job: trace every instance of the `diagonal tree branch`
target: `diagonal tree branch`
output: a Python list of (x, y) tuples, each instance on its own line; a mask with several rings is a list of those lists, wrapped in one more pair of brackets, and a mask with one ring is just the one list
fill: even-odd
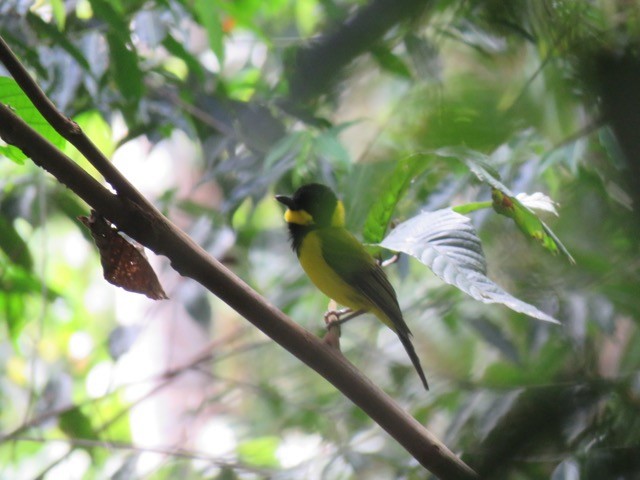
[[(129, 197), (130, 192), (137, 192), (118, 171), (117, 178), (121, 185), (116, 196), (97, 182), (14, 113), (10, 107), (0, 104), (0, 135), (6, 142), (19, 148), (37, 164), (71, 189), (81, 198), (124, 232), (157, 254), (166, 256), (178, 272), (197, 281), (271, 338), (325, 378), (399, 442), (419, 463), (439, 477), (445, 479), (463, 479), (476, 478), (475, 473), (443, 444), (359, 371), (337, 350), (326, 344), (283, 314), (222, 264), (213, 258), (145, 200), (141, 203), (136, 193)], [(83, 152), (92, 164), (102, 161), (95, 157), (97, 149), (94, 145)], [(19, 76), (16, 80), (19, 84), (33, 85)], [(34, 104), (38, 109), (50, 107), (42, 104)], [(4, 50), (1, 59), (8, 58)], [(7, 45), (1, 42), (0, 50)]]
[(84, 133), (75, 122), (64, 115), (60, 112), (32, 78), (2, 37), (0, 35), (0, 60), (34, 105), (52, 127), (64, 138), (77, 148), (80, 153), (86, 158), (115, 190), (119, 194), (125, 195), (129, 200), (149, 208), (154, 209), (153, 205), (129, 182), (124, 177)]

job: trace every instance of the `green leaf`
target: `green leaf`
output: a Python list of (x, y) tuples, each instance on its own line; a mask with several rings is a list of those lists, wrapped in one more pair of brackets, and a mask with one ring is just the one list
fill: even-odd
[(117, 36), (121, 43), (125, 44), (131, 42), (130, 35), (129, 25), (124, 15), (114, 8), (118, 6), (117, 2), (102, 0), (89, 0), (93, 12), (96, 17), (106, 22), (109, 26), (109, 34)]
[[(13, 79), (8, 77), (0, 77), (0, 102), (8, 106), (29, 125), (55, 146), (59, 148), (63, 147), (66, 141), (63, 137), (61, 137), (45, 119), (35, 107), (30, 100)], [(11, 145), (0, 146), (0, 153), (10, 159), (17, 163), (22, 164), (27, 157), (20, 149)]]
[(318, 155), (327, 159), (340, 170), (347, 170), (351, 164), (351, 158), (348, 152), (338, 137), (339, 133), (347, 126), (342, 125), (340, 126), (328, 129), (319, 134), (313, 141), (313, 148)]
[(116, 2), (108, 2), (104, 0), (89, 0), (92, 9), (95, 16), (107, 23), (109, 27), (106, 33), (106, 37), (109, 49), (112, 76), (121, 94), (130, 106), (136, 106), (143, 94), (144, 89), (143, 76), (138, 63), (138, 55), (132, 43), (128, 21), (126, 17), (115, 8), (119, 6)]
[(398, 56), (393, 53), (390, 49), (383, 45), (379, 45), (371, 48), (370, 51), (373, 57), (382, 69), (389, 72), (404, 78), (411, 78), (411, 72), (403, 60)]
[[(441, 148), (435, 152), (441, 156), (461, 159), (481, 182), (488, 184), (492, 189), (492, 197), (494, 210), (498, 213), (513, 219), (520, 230), (530, 238), (534, 239), (547, 250), (554, 254), (561, 253), (574, 265), (575, 261), (564, 245), (547, 225), (530, 209), (525, 206), (499, 179), (499, 174), (486, 163), (487, 157), (478, 152), (463, 148)], [(525, 201), (529, 201), (536, 194), (529, 196), (524, 196)]]
[[(77, 406), (63, 412), (58, 418), (58, 427), (71, 439), (96, 440), (100, 440), (99, 435), (93, 427), (90, 418)], [(88, 447), (82, 448), (91, 454), (92, 454), (94, 448)]]
[(28, 321), (28, 319), (25, 313), (25, 306), (24, 297), (13, 293), (8, 293), (11, 291), (6, 291), (4, 294), (0, 295), (0, 309), (6, 322), (9, 335), (15, 349), (19, 351), (19, 346), (17, 340), (22, 330)]
[(106, 36), (109, 48), (113, 77), (120, 92), (126, 101), (132, 105), (137, 105), (142, 96), (144, 88), (143, 83), (143, 75), (139, 68), (137, 54), (133, 48), (128, 48), (126, 44), (121, 40), (121, 36), (110, 31)]
[(60, 295), (48, 287), (28, 270), (15, 263), (9, 263), (0, 255), (0, 315), (6, 323), (10, 338), (17, 350), (17, 340), (23, 328), (30, 319), (26, 312), (26, 300), (28, 295), (43, 297), (48, 301), (54, 300)]
[(64, 0), (50, 0), (53, 17), (55, 19), (57, 26), (60, 31), (64, 30), (65, 25), (66, 21), (66, 13), (65, 9)]
[(381, 194), (370, 210), (364, 224), (363, 237), (364, 241), (368, 243), (378, 243), (383, 238), (396, 206), (398, 202), (409, 186), (414, 177), (426, 168), (425, 155), (421, 154), (417, 154), (408, 157), (398, 162), (393, 172), (388, 178), (380, 187)]
[(169, 53), (185, 62), (188, 68), (189, 72), (196, 76), (199, 82), (204, 82), (205, 75), (203, 67), (198, 60), (185, 49), (183, 45), (174, 38), (171, 34), (167, 34), (161, 44), (166, 48)]
[[(111, 126), (104, 118), (98, 110), (87, 110), (77, 115), (73, 119), (83, 131), (106, 157), (110, 158), (116, 149), (116, 145), (113, 139)], [(73, 148), (68, 148), (64, 151), (68, 156), (85, 168), (90, 164), (86, 159)]]
[(495, 362), (488, 366), (484, 372), (482, 384), (490, 388), (508, 388), (521, 387), (530, 383), (529, 378), (525, 378), (525, 374), (521, 366), (516, 365), (512, 363), (502, 362)]
[(212, 50), (215, 54), (221, 67), (224, 63), (224, 40), (222, 23), (219, 9), (215, 2), (208, 0), (195, 0), (194, 5), (194, 9), (198, 17), (201, 24), (207, 32), (209, 40), (209, 44)]
[(28, 271), (31, 271), (33, 264), (32, 258), (28, 247), (26, 243), (15, 229), (12, 223), (4, 216), (0, 214), (0, 249), (5, 252), (8, 258), (14, 263), (19, 265)]
[(48, 300), (54, 300), (59, 294), (46, 287), (43, 288), (42, 282), (31, 273), (20, 266), (14, 264), (6, 263), (0, 261), (0, 291), (16, 294), (35, 294), (39, 295), (44, 293)]
[(284, 160), (290, 157), (293, 158), (300, 149), (302, 144), (307, 143), (309, 139), (309, 136), (307, 132), (299, 131), (294, 131), (278, 140), (269, 151), (264, 160), (264, 169), (270, 169)]
[(526, 207), (514, 196), (509, 196), (493, 187), (492, 192), (493, 206), (495, 211), (500, 214), (511, 218), (522, 232), (529, 237), (537, 241), (544, 248), (554, 254), (561, 253), (573, 264), (575, 264), (575, 260), (549, 227), (533, 213), (530, 209)]
[[(82, 130), (106, 157), (110, 158), (114, 153), (116, 146), (113, 140), (111, 127), (105, 120), (100, 112), (96, 110), (87, 110), (72, 118)], [(92, 176), (100, 181), (102, 180), (102, 176), (92, 164), (71, 144), (67, 144), (64, 153), (75, 162), (84, 170)]]
[(556, 377), (559, 371), (563, 369), (565, 365), (565, 360), (570, 354), (570, 349), (567, 350), (565, 342), (547, 342), (542, 348), (535, 359), (525, 366), (518, 365), (511, 363), (497, 362), (488, 366), (484, 373), (482, 383), (490, 388), (508, 388), (521, 387), (527, 385), (535, 385), (546, 384)]
[(310, 37), (322, 19), (318, 14), (318, 10), (319, 4), (318, 0), (298, 0), (294, 3), (295, 7), (295, 16), (297, 29), (303, 37)]
[(90, 71), (91, 69), (89, 64), (80, 49), (75, 46), (59, 29), (49, 23), (45, 22), (40, 16), (29, 12), (27, 16), (28, 21), (36, 32), (46, 35), (52, 40), (54, 44), (58, 45), (64, 49), (85, 71)]
[(468, 218), (455, 212), (451, 209), (444, 209), (433, 212), (425, 212), (399, 225), (381, 242), (380, 246), (396, 252), (403, 252), (416, 258), (431, 269), (434, 273), (445, 282), (456, 287), (473, 298), (484, 303), (500, 303), (516, 311), (537, 319), (553, 323), (559, 323), (557, 320), (533, 306), (512, 296), (486, 276), (486, 263), (480, 240)]
[(242, 443), (237, 448), (239, 458), (242, 462), (259, 467), (278, 467), (279, 463), (276, 456), (276, 451), (280, 444), (280, 438), (273, 436), (265, 436), (256, 438)]

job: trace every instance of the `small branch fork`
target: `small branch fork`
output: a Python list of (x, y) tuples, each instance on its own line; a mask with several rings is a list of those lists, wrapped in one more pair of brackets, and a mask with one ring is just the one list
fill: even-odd
[(0, 103), (0, 137), (6, 142), (19, 148), (38, 165), (50, 173), (122, 231), (157, 254), (166, 256), (176, 271), (197, 281), (272, 339), (325, 378), (395, 439), (424, 467), (441, 479), (475, 479), (477, 474), (393, 400), (369, 380), (335, 349), (295, 323), (199, 246), (165, 217), (124, 178), (79, 128), (76, 124), (60, 113), (32, 79), (5, 42), (0, 37), (0, 60), (43, 116), (59, 133), (78, 149), (115, 189), (116, 195), (97, 181), (27, 124), (8, 106)]

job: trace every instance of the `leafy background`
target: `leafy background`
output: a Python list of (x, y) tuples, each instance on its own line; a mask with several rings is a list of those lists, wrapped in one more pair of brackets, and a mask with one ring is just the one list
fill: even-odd
[[(543, 217), (575, 258), (575, 266), (526, 237), (511, 220), (487, 208), (468, 214), (482, 241), (490, 278), (514, 296), (561, 320), (561, 326), (539, 322), (498, 305), (484, 306), (442, 282), (420, 263), (404, 256), (389, 270), (433, 390), (425, 394), (393, 333), (366, 316), (344, 327), (342, 346), (344, 354), (486, 478), (632, 478), (640, 470), (638, 410), (640, 394), (638, 216), (631, 206), (638, 193), (630, 179), (633, 172), (604, 117), (601, 59), (619, 58), (638, 47), (638, 2), (562, 0), (403, 2), (398, 21), (323, 85), (320, 71), (345, 52), (331, 50), (313, 58), (319, 35), (330, 35), (365, 2), (304, 0), (213, 2), (200, 1), (6, 0), (0, 4), (0, 32), (60, 110), (75, 120), (111, 160), (179, 226), (298, 322), (321, 335), (326, 301), (304, 278), (289, 247), (274, 193), (288, 193), (310, 179), (332, 185), (345, 200), (350, 228), (370, 241), (380, 241), (390, 221), (407, 220), (419, 212), (491, 200), (491, 188), (479, 182), (462, 159), (438, 153), (462, 150), (483, 158), (513, 193), (543, 191), (559, 203), (559, 217)], [(86, 206), (18, 153), (2, 145), (0, 167), (0, 307), (4, 331), (0, 348), (0, 475), (4, 478), (393, 478), (425, 478), (421, 468), (365, 416), (320, 379), (194, 283), (176, 275), (162, 258), (151, 259), (171, 300), (159, 303), (116, 289), (102, 280), (97, 253), (76, 216), (87, 214)], [(0, 96), (36, 126), (43, 125), (9, 79), (0, 79)], [(44, 132), (85, 168), (87, 162), (50, 132)]]

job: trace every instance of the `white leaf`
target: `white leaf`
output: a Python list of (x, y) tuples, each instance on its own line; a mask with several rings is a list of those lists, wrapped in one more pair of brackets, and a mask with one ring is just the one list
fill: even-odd
[(530, 209), (530, 210), (540, 212), (548, 212), (554, 214), (555, 216), (559, 216), (556, 207), (558, 204), (548, 196), (540, 192), (536, 192), (530, 195), (526, 193), (520, 193), (515, 196), (522, 204)]
[(458, 288), (475, 299), (484, 303), (500, 303), (516, 311), (541, 320), (553, 323), (559, 323), (557, 320), (533, 306), (512, 296), (486, 276), (486, 263), (480, 240), (469, 218), (459, 214), (450, 209), (444, 209), (433, 212), (423, 212), (415, 217), (398, 225), (379, 245), (385, 248), (413, 256), (426, 265), (443, 281)]

